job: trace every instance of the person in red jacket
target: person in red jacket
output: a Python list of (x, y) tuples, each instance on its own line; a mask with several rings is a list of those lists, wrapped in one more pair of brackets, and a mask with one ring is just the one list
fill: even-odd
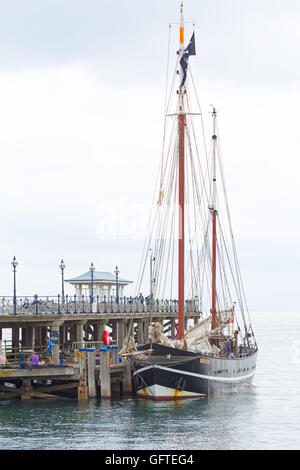
[(107, 330), (105, 330), (103, 336), (103, 340), (104, 346), (109, 345), (110, 338), (109, 333)]

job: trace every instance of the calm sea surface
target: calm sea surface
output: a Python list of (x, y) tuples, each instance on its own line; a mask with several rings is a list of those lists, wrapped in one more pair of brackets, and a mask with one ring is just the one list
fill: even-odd
[(106, 401), (94, 400), (86, 404), (80, 404), (75, 400), (54, 402), (34, 401), (30, 402), (12, 401), (0, 401), (0, 449), (135, 449), (173, 450), (192, 449), (300, 449), (300, 312), (256, 312), (251, 315), (259, 346), (259, 352), (257, 372), (252, 386), (244, 392), (213, 399), (198, 399), (174, 403), (166, 402), (155, 403), (142, 400), (127, 399)]

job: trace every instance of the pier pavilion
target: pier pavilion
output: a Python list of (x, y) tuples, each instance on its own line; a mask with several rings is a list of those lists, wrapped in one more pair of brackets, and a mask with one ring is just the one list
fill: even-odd
[(133, 281), (127, 280), (120, 278), (116, 279), (116, 276), (109, 272), (96, 271), (92, 273), (91, 270), (79, 276), (65, 281), (73, 286), (75, 290), (75, 295), (79, 300), (83, 295), (89, 297), (92, 295), (92, 283), (93, 285), (93, 296), (98, 297), (99, 301), (108, 300), (112, 297), (116, 297), (116, 289), (118, 283), (118, 296), (123, 298), (124, 294), (124, 289), (127, 285), (132, 284)]

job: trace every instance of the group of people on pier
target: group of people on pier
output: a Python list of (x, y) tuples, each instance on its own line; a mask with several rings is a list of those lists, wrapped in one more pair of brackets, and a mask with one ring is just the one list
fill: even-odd
[[(27, 366), (36, 366), (45, 365), (45, 360), (39, 361), (39, 357), (37, 353), (33, 350), (31, 355), (27, 359)], [(44, 351), (45, 352), (46, 352), (49, 363), (49, 365), (53, 365), (52, 356), (52, 342), (48, 336), (47, 336), (45, 340), (46, 342), (46, 347)]]
[[(38, 366), (45, 365), (45, 361), (44, 360), (40, 361), (38, 355), (35, 350), (31, 350), (31, 355), (27, 357), (26, 364), (28, 367), (33, 366)], [(52, 342), (48, 336), (47, 336), (45, 340), (46, 342), (46, 346), (44, 350), (46, 354), (48, 359), (49, 365), (53, 365), (52, 356)], [(10, 366), (11, 364), (8, 360), (5, 352), (2, 348), (1, 344), (0, 351), (0, 367)]]

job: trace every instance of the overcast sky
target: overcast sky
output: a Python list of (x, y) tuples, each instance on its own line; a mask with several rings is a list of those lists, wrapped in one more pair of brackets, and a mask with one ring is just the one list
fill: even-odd
[[(122, 277), (136, 281), (144, 239), (134, 215), (141, 207), (150, 208), (161, 151), (169, 22), (178, 22), (180, 1), (176, 0), (20, 0), (0, 1), (0, 143), (1, 167), (0, 202), (1, 208), (0, 295), (11, 295), (13, 286), (11, 259), (16, 255), (18, 262), (17, 285), (19, 294), (55, 295), (60, 289), (60, 272), (58, 265), (62, 257), (67, 265), (66, 278), (86, 273), (92, 260), (97, 270), (112, 272), (117, 263)], [(210, 102), (218, 108), (220, 136), (233, 224), (249, 308), (256, 310), (300, 310), (299, 297), (300, 262), (299, 178), (300, 66), (299, 59), (300, 33), (300, 0), (185, 0), (185, 21), (196, 21), (197, 58), (194, 62), (202, 111), (209, 124)], [(129, 231), (104, 239), (103, 231), (109, 217), (120, 217), (120, 211)]]

